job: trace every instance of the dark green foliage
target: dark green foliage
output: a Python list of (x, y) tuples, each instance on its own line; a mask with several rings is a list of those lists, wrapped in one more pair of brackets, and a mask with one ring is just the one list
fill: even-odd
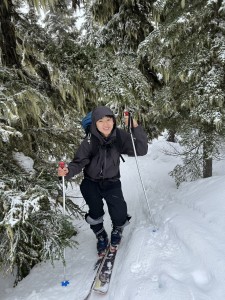
[(168, 124), (168, 117), (171, 125), (183, 123), (183, 117), (189, 122), (194, 123), (197, 127), (212, 124), (217, 132), (221, 129), (223, 121), (224, 109), (224, 95), (223, 91), (224, 83), (224, 71), (225, 61), (223, 57), (225, 41), (222, 28), (223, 21), (222, 17), (219, 13), (219, 4), (212, 3), (205, 1), (184, 1), (183, 8), (180, 1), (157, 1), (157, 5), (155, 5), (155, 15), (160, 17), (156, 28), (140, 46), (139, 51), (141, 55), (148, 55), (149, 63), (157, 73), (161, 73), (161, 77), (165, 84), (155, 96), (155, 109), (158, 113), (161, 109), (163, 119), (160, 121)]
[(220, 148), (223, 143), (223, 138), (217, 133), (213, 131), (205, 133), (200, 130), (194, 130), (190, 125), (190, 129), (183, 128), (184, 131), (180, 134), (179, 141), (180, 147), (178, 151), (177, 145), (171, 145), (172, 149), (170, 154), (180, 156), (182, 160), (182, 163), (178, 164), (170, 174), (175, 180), (177, 187), (184, 181), (191, 181), (195, 180), (199, 178), (203, 178), (210, 177), (212, 172), (211, 168), (212, 164), (212, 158), (216, 159), (220, 159)]
[[(74, 74), (78, 74), (79, 62), (75, 66), (75, 61), (64, 60), (62, 56), (68, 57), (72, 55), (71, 49), (75, 48), (75, 57), (79, 57), (77, 52), (83, 53), (76, 40), (78, 35), (74, 25), (75, 21), (72, 15), (73, 11), (67, 11), (65, 3), (61, 2), (60, 6), (54, 8), (53, 1), (40, 1), (43, 6), (50, 8), (49, 26), (43, 27), (38, 24), (38, 11), (32, 6), (33, 1), (29, 2), (30, 10), (26, 13), (19, 10), (22, 0), (13, 2), (6, 0), (1, 3), (5, 8), (0, 13), (0, 24), (3, 28), (6, 21), (12, 31), (8, 30), (8, 34), (4, 36), (4, 31), (0, 31), (0, 39), (6, 45), (10, 43), (16, 46), (12, 54), (5, 51), (1, 43), (0, 94), (0, 166), (1, 170), (0, 179), (1, 192), (0, 197), (0, 245), (1, 249), (0, 260), (1, 271), (17, 271), (17, 282), (26, 276), (34, 265), (41, 261), (63, 259), (63, 249), (68, 246), (72, 247), (77, 244), (71, 237), (76, 234), (76, 230), (72, 224), (72, 220), (62, 214), (62, 203), (57, 201), (61, 194), (61, 190), (56, 173), (57, 164), (52, 162), (60, 160), (64, 157), (72, 157), (75, 150), (82, 136), (79, 124), (80, 114), (84, 108), (83, 100), (88, 94), (84, 89), (84, 83), (77, 75), (78, 81), (74, 81)], [(69, 199), (67, 199), (67, 213), (76, 218), (84, 216), (82, 210)], [(60, 18), (56, 16), (56, 12), (65, 14), (60, 27), (58, 22)], [(31, 160), (27, 169), (24, 158)], [(22, 154), (22, 163), (17, 157)], [(83, 87), (79, 89), (78, 80)], [(54, 30), (54, 25), (58, 33), (58, 37)], [(73, 66), (69, 71), (68, 65)], [(11, 63), (17, 59), (18, 63)], [(60, 49), (65, 45), (64, 51)]]
[(147, 113), (152, 104), (152, 95), (153, 83), (151, 72), (148, 72), (149, 77), (142, 73), (139, 67), (140, 62), (137, 58), (136, 50), (138, 46), (153, 29), (151, 11), (152, 1), (97, 1), (85, 4), (86, 19), (82, 27), (87, 31), (82, 40), (84, 44), (93, 45), (96, 50), (96, 58), (94, 62), (93, 69), (91, 70), (96, 87), (100, 94), (102, 103), (116, 108), (116, 112), (121, 116), (125, 107), (135, 111), (135, 116), (146, 128), (149, 133), (153, 123), (149, 122)]
[(140, 42), (144, 40), (147, 35), (154, 29), (151, 23), (152, 17), (152, 3), (155, 1), (145, 1), (141, 0), (135, 1), (109, 1), (111, 0), (99, 1), (97, 0), (92, 3), (90, 10), (93, 16), (95, 22), (101, 25), (99, 31), (99, 40), (95, 42), (102, 47), (107, 46), (123, 55), (127, 55), (130, 51), (134, 54)]
[(1, 249), (0, 253), (1, 269), (6, 270), (11, 270), (17, 269), (16, 283), (28, 275), (33, 266), (42, 261), (51, 260), (54, 265), (54, 260), (63, 259), (63, 251), (64, 247), (75, 246), (76, 242), (70, 239), (77, 233), (68, 218), (49, 210), (50, 211), (41, 211), (32, 213), (27, 219), (17, 222), (13, 227), (3, 221), (0, 225)]
[[(158, 0), (153, 5), (153, 16), (156, 22), (155, 28), (143, 42), (139, 46), (138, 52), (141, 60), (147, 58), (149, 66), (157, 75), (161, 83), (154, 90), (154, 97), (151, 115), (157, 126), (161, 129), (166, 128), (170, 130), (175, 131), (183, 137), (188, 134), (185, 138), (187, 148), (192, 140), (192, 131), (198, 132), (200, 141), (204, 141), (204, 155), (200, 158), (204, 160), (197, 165), (201, 166), (201, 171), (197, 174), (203, 174), (204, 177), (209, 176), (212, 162), (212, 158), (217, 148), (217, 134), (223, 135), (224, 127), (225, 98), (224, 98), (225, 76), (224, 78), (225, 66), (224, 51), (225, 47), (224, 28), (224, 8), (221, 1), (184, 1)], [(187, 165), (188, 157), (186, 157), (183, 165)], [(183, 177), (183, 167), (179, 177)]]
[[(54, 163), (50, 169), (48, 165), (39, 165), (35, 171), (29, 173), (29, 170), (23, 170), (17, 164), (15, 157), (11, 157), (10, 162), (4, 159), (4, 155), (0, 163), (2, 172), (0, 178), (1, 189), (0, 198), (0, 260), (1, 269), (5, 272), (10, 271), (17, 271), (16, 283), (27, 275), (32, 267), (39, 262), (49, 260), (54, 264), (54, 260), (59, 259), (63, 259), (63, 251), (64, 247), (74, 247), (76, 244), (75, 240), (71, 239), (76, 234), (76, 230), (72, 224), (72, 219), (62, 213), (62, 205), (64, 204), (57, 201), (61, 193), (61, 188), (58, 183), (55, 173), (55, 167)], [(83, 212), (78, 206), (68, 199), (66, 203), (68, 212), (72, 216), (78, 218), (83, 217)], [(14, 172), (14, 179), (9, 175)]]
[[(178, 165), (172, 173), (178, 185), (184, 180), (192, 180), (200, 176), (210, 176), (210, 163), (214, 157), (218, 155), (224, 129), (225, 44), (224, 33), (224, 19), (225, 11), (222, 1), (122, 0), (69, 1), (47, 0), (2, 0), (0, 6), (0, 50), (1, 56), (0, 67), (0, 166), (1, 170), (0, 181), (1, 188), (0, 201), (0, 246), (2, 250), (0, 259), (2, 268), (11, 269), (18, 268), (18, 281), (27, 274), (33, 265), (43, 260), (61, 258), (64, 246), (73, 246), (74, 242), (70, 239), (76, 231), (71, 224), (71, 220), (62, 215), (62, 203), (61, 186), (56, 175), (57, 161), (63, 159), (70, 160), (84, 135), (79, 122), (83, 115), (97, 105), (109, 105), (118, 115), (118, 125), (124, 108), (130, 108), (139, 122), (143, 124), (151, 138), (156, 137), (160, 131), (166, 129), (180, 136), (183, 149), (183, 165)], [(66, 199), (67, 215), (82, 217), (84, 212), (70, 199)], [(73, 11), (84, 4), (85, 19), (80, 32), (76, 27), (76, 18)], [(29, 170), (19, 163), (17, 156), (21, 153), (33, 159), (33, 165)], [(47, 13), (40, 24), (40, 9), (46, 9)], [(21, 11), (20, 8), (25, 2), (28, 6), (28, 12)]]

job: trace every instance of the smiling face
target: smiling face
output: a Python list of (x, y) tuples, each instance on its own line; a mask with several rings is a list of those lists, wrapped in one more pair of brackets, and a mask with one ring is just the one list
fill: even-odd
[(96, 126), (97, 128), (104, 137), (108, 137), (110, 134), (112, 130), (114, 125), (114, 121), (112, 117), (106, 116), (100, 119), (96, 122)]

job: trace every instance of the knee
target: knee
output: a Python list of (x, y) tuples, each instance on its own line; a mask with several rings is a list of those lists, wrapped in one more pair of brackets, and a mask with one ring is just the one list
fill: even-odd
[(129, 225), (131, 217), (131, 216), (127, 214), (125, 218), (124, 220), (124, 218), (119, 220), (120, 219), (116, 220), (112, 220), (113, 226), (117, 227), (118, 228), (124, 229), (124, 226), (125, 228), (128, 224)]
[(85, 219), (88, 224), (92, 225), (96, 225), (102, 223), (103, 223), (103, 216), (99, 217), (100, 218), (95, 219), (91, 217), (90, 216), (88, 213), (85, 215)]
[(125, 227), (130, 224), (130, 222), (131, 216), (129, 215), (127, 215), (126, 219), (123, 225), (122, 226), (118, 226), (123, 230), (124, 228)]

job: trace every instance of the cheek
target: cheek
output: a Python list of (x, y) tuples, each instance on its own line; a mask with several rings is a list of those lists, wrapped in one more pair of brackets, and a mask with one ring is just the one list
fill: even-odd
[(112, 120), (111, 125), (112, 128), (114, 126), (114, 122)]
[(104, 125), (103, 123), (96, 123), (96, 126), (99, 131), (101, 131)]

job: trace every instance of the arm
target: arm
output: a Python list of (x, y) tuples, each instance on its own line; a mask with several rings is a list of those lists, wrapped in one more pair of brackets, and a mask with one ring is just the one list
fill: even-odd
[(137, 155), (140, 156), (146, 155), (148, 151), (148, 140), (147, 135), (144, 130), (142, 126), (138, 125), (138, 126), (132, 129), (132, 132)]
[[(125, 112), (124, 115), (124, 121), (126, 126), (128, 126), (128, 123), (131, 122), (130, 125), (131, 127), (132, 125), (132, 130), (131, 130), (134, 141), (136, 152), (137, 155), (139, 156), (146, 155), (148, 150), (148, 142), (147, 135), (144, 130), (142, 126), (138, 125), (137, 121), (131, 117), (131, 119), (129, 119), (129, 113)], [(130, 135), (130, 138), (132, 146), (132, 151), (129, 143), (127, 143), (128, 149), (129, 147), (128, 153), (129, 151), (128, 155), (133, 156), (135, 155), (133, 147), (133, 144)], [(128, 134), (131, 135), (131, 133)]]
[[(136, 152), (138, 156), (142, 156), (147, 154), (148, 148), (148, 141), (147, 136), (142, 126), (138, 125), (132, 129), (132, 135), (133, 135)], [(130, 156), (134, 156), (135, 155), (131, 138), (131, 134), (123, 130), (120, 130), (121, 134), (121, 137), (123, 141), (122, 154), (126, 154)]]
[(64, 167), (63, 169), (59, 168), (58, 171), (58, 176), (65, 176), (65, 180), (66, 178), (67, 180), (80, 173), (87, 164), (89, 164), (90, 160), (91, 152), (91, 147), (90, 143), (87, 142), (87, 139), (83, 140), (75, 155), (73, 159), (69, 164), (68, 167)]

